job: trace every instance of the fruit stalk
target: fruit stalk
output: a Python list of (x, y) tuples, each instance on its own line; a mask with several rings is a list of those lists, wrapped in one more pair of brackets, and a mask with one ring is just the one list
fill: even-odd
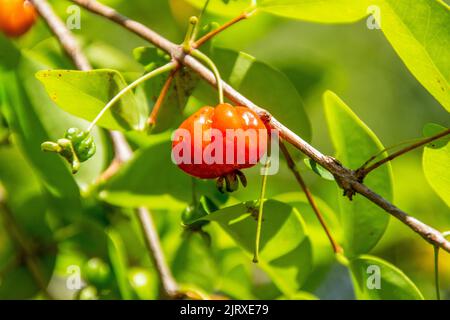
[(101, 118), (115, 103), (119, 101), (122, 96), (129, 91), (133, 89), (142, 83), (146, 81), (163, 73), (167, 72), (176, 68), (178, 64), (176, 62), (172, 61), (163, 66), (156, 69), (150, 72), (139, 78), (123, 89), (115, 96), (109, 101), (96, 117), (90, 124), (86, 131), (90, 132), (96, 124)]

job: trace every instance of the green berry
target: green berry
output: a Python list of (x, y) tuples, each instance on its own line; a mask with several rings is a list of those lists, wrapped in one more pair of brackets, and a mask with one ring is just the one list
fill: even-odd
[(77, 299), (80, 300), (97, 300), (98, 298), (98, 292), (96, 287), (92, 286), (87, 286), (79, 291), (77, 295)]
[(86, 263), (83, 268), (83, 276), (87, 282), (100, 288), (105, 288), (110, 283), (112, 276), (111, 270), (108, 264), (103, 261), (102, 259), (98, 258), (90, 258)]

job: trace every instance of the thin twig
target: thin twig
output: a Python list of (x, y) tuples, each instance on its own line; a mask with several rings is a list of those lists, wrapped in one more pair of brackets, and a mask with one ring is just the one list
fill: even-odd
[(206, 0), (198, 17), (198, 22), (196, 26), (195, 27), (193, 35), (193, 39), (197, 39), (195, 38), (197, 37), (201, 22), (205, 14), (210, 1), (211, 0)]
[(264, 166), (264, 171), (262, 179), (261, 189), (260, 193), (258, 210), (257, 221), (257, 226), (255, 240), (255, 245), (253, 261), (255, 263), (259, 263), (259, 256), (261, 236), (262, 228), (263, 216), (263, 212), (265, 199), (265, 195), (267, 183), (268, 175), (268, 170), (270, 166), (270, 162), (269, 151), (268, 153), (268, 157)]
[(215, 36), (224, 31), (235, 24), (250, 17), (256, 10), (254, 10), (250, 12), (244, 12), (217, 28), (211, 31), (196, 41), (195, 42), (192, 47), (194, 48), (198, 48)]
[(142, 231), (145, 236), (145, 242), (148, 249), (152, 253), (151, 257), (154, 264), (163, 288), (163, 293), (166, 298), (172, 298), (177, 296), (179, 292), (179, 288), (166, 264), (164, 255), (161, 249), (161, 246), (159, 238), (156, 232), (156, 228), (154, 224), (153, 219), (150, 213), (147, 209), (141, 207), (136, 210), (136, 213), (139, 220)]
[(86, 131), (91, 131), (104, 114), (128, 92), (144, 82), (157, 76), (163, 73), (177, 68), (177, 62), (171, 61), (166, 64), (151, 71), (145, 74), (124, 88), (111, 99), (97, 115), (94, 120), (90, 123)]
[(413, 150), (421, 147), (431, 142), (446, 136), (450, 133), (450, 129), (441, 132), (435, 135), (425, 139), (419, 141), (392, 154), (373, 164), (366, 168), (362, 167), (356, 171), (358, 176), (362, 179), (369, 173), (384, 164), (395, 159), (396, 158), (404, 154)]
[(170, 88), (172, 82), (178, 70), (178, 68), (176, 68), (172, 70), (164, 84), (164, 85), (155, 103), (151, 113), (147, 121), (147, 125), (151, 128), (152, 127), (156, 124), (157, 117), (159, 113), (161, 107)]
[(319, 221), (328, 238), (333, 249), (334, 253), (343, 253), (343, 249), (334, 239), (315, 201), (310, 191), (300, 173), (293, 159), (284, 143), (280, 141), (279, 145), (282, 152), (287, 162), (289, 169), (291, 170), (306, 196), (308, 201)]
[[(224, 93), (232, 102), (238, 105), (245, 106), (257, 113), (264, 122), (270, 127), (278, 131), (283, 139), (291, 144), (313, 160), (332, 173), (339, 184), (348, 196), (356, 192), (362, 195), (372, 202), (404, 223), (417, 233), (428, 242), (434, 245), (439, 245), (441, 248), (450, 253), (450, 241), (448, 241), (435, 229), (410, 216), (374, 192), (359, 181), (353, 170), (346, 168), (332, 157), (323, 154), (277, 120), (266, 110), (258, 106), (238, 92), (225, 82), (222, 82)], [(198, 74), (212, 86), (217, 87), (215, 76), (211, 71), (195, 58), (184, 52), (182, 47), (173, 43), (142, 24), (120, 14), (113, 9), (109, 7), (92, 0), (70, 0), (78, 4), (91, 12), (109, 19), (141, 37), (169, 54), (180, 63), (190, 68)]]
[(434, 274), (435, 286), (436, 294), (436, 298), (437, 300), (441, 300), (440, 293), (440, 289), (439, 270), (439, 250), (440, 248), (436, 246), (434, 246)]
[[(151, 213), (145, 208), (140, 208), (136, 210), (139, 218), (144, 234), (145, 241), (148, 246), (151, 258), (154, 262), (164, 291), (163, 293), (168, 297), (174, 297), (177, 290), (178, 286), (173, 278), (165, 260), (156, 229), (153, 223), (149, 223), (151, 220)], [(58, 40), (62, 47), (66, 48), (66, 52), (79, 69), (84, 70), (90, 70), (91, 68), (82, 52), (79, 48), (77, 43), (70, 32), (55, 14), (46, 0), (32, 0), (39, 13), (43, 12), (42, 17), (46, 22)], [(116, 132), (110, 132), (111, 137), (115, 153), (115, 160), (121, 163), (128, 161), (132, 156), (132, 151), (123, 134)]]

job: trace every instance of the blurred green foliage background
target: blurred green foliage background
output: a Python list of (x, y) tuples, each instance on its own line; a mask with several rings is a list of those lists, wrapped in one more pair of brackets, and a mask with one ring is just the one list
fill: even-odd
[[(300, 93), (312, 126), (312, 144), (327, 155), (334, 153), (324, 116), (322, 96), (324, 91), (329, 89), (337, 93), (376, 134), (386, 147), (422, 136), (424, 124), (431, 122), (449, 127), (449, 115), (410, 73), (385, 39), (380, 30), (367, 28), (365, 20), (349, 25), (326, 25), (293, 21), (261, 13), (234, 26), (214, 40), (214, 45), (244, 51), (284, 72)], [(155, 210), (155, 217), (166, 256), (178, 281), (208, 292), (218, 291), (236, 298), (277, 298), (282, 295), (252, 263), (250, 258), (231, 245), (231, 240), (214, 223), (205, 228), (212, 237), (212, 246), (208, 247), (200, 234), (183, 232), (179, 210)], [(135, 47), (147, 45), (143, 40), (108, 21), (81, 10), (81, 30), (72, 30), (81, 42), (94, 67), (115, 69), (123, 72), (127, 79), (132, 79), (142, 69), (132, 58), (132, 51)], [(394, 203), (413, 216), (440, 230), (450, 229), (449, 207), (436, 195), (425, 179), (422, 169), (422, 150), (417, 150), (393, 161), (394, 187)], [(393, 263), (409, 276), (427, 298), (434, 298), (433, 269), (433, 248), (416, 234), (392, 217), (384, 237), (371, 253)], [(141, 22), (175, 42), (182, 42), (188, 17), (199, 12), (183, 0), (103, 0), (109, 5), (126, 15)], [(142, 298), (156, 298), (158, 283), (150, 262), (146, 256), (133, 215), (87, 205), (87, 215), (104, 228), (114, 227), (114, 232), (120, 232), (129, 255), (129, 263), (133, 267), (130, 278), (137, 272), (144, 272), (152, 290), (142, 293), (134, 287), (132, 295)], [(81, 265), (90, 257), (99, 256), (106, 260), (105, 243), (109, 241), (107, 235), (100, 238), (96, 225), (88, 228), (92, 233), (79, 233), (67, 227), (63, 231), (76, 234), (74, 240), (60, 243), (55, 272), (50, 287), (53, 293), (62, 297), (71, 296), (64, 288), (64, 278), (67, 274), (66, 267), (72, 264)], [(353, 298), (353, 291), (347, 271), (337, 263), (330, 263), (328, 251), (322, 272), (315, 272), (306, 282), (304, 289), (320, 298), (337, 299)], [(61, 54), (54, 56), (50, 54), (56, 46), (43, 22), (39, 21), (38, 26), (17, 42), (19, 46), (30, 50), (54, 67), (70, 69), (70, 65)], [(333, 182), (326, 181), (311, 173), (297, 154), (298, 163), (314, 194), (321, 198), (328, 206), (337, 211), (337, 191)], [(284, 193), (301, 191), (292, 176), (282, 163), (280, 173), (274, 177), (269, 177), (268, 196), (272, 197)], [(441, 252), (441, 286), (444, 297), (450, 298), (450, 255)], [(259, 179), (256, 183), (232, 196), (241, 200), (254, 200), (259, 192)], [(51, 0), (61, 18), (68, 17), (67, 9), (71, 2)], [(227, 19), (207, 14), (205, 20), (223, 23)], [(0, 250), (3, 244), (0, 236)], [(253, 278), (246, 276), (249, 271)]]

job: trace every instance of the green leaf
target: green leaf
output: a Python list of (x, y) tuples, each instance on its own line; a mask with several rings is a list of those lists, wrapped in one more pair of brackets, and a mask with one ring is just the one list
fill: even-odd
[(263, 11), (289, 18), (298, 19), (308, 21), (326, 23), (348, 23), (358, 21), (367, 15), (368, 2), (364, 0), (258, 0), (258, 7)]
[(76, 182), (84, 188), (97, 179), (98, 175), (102, 172), (110, 151), (103, 133), (97, 127), (92, 131), (97, 147), (97, 152), (91, 160), (83, 165), (80, 171), (74, 178), (68, 169), (65, 161), (58, 156), (42, 152), (40, 146), (43, 141), (56, 140), (61, 137), (69, 127), (86, 127), (89, 123), (67, 113), (54, 105), (42, 86), (34, 76), (37, 71), (49, 67), (39, 62), (39, 58), (34, 52), (28, 51), (21, 52), (13, 46), (4, 45), (9, 56), (17, 55), (14, 68), (10, 69), (0, 60), (0, 69), (4, 70), (0, 75), (0, 90), (3, 96), (2, 106), (5, 117), (17, 143), (43, 181), (45, 188), (49, 191), (52, 201), (50, 208), (61, 216), (78, 215), (81, 211), (80, 193)]
[[(40, 146), (41, 143), (50, 139), (48, 132), (41, 121), (39, 117), (44, 110), (44, 108), (50, 106), (45, 99), (35, 103), (31, 100), (29, 92), (24, 87), (27, 82), (27, 78), (19, 77), (14, 71), (7, 72), (0, 73), (1, 80), (0, 83), (6, 98), (5, 109), (5, 115), (11, 128), (16, 135), (18, 144), (33, 166), (43, 180), (46, 188), (51, 195), (54, 201), (53, 205), (57, 206), (60, 213), (79, 213), (81, 204), (78, 186), (73, 178), (66, 165), (58, 156), (45, 154), (41, 151)], [(51, 117), (52, 114), (48, 108), (45, 113), (46, 117)]]
[[(423, 296), (414, 283), (399, 269), (393, 265), (379, 258), (367, 255), (361, 255), (350, 261), (350, 269), (354, 286), (355, 294), (357, 299), (366, 300), (424, 300)], [(379, 283), (376, 277), (379, 277)]]
[[(267, 273), (282, 292), (287, 295), (294, 295), (301, 287), (312, 269), (312, 244), (307, 234), (303, 220), (295, 208), (275, 200), (267, 200), (264, 204), (264, 210), (260, 248), (260, 257), (259, 266)], [(215, 211), (202, 219), (217, 222), (225, 232), (229, 234), (237, 244), (250, 254), (254, 251), (256, 228), (256, 222), (254, 214), (256, 208), (254, 200)]]
[[(210, 0), (207, 10), (207, 12), (216, 15), (230, 17), (235, 16), (241, 13), (250, 7), (252, 3), (252, 0)], [(184, 0), (195, 7), (200, 11), (203, 7), (205, 3), (205, 0)]]
[[(432, 123), (428, 123), (424, 126), (423, 131), (423, 137), (428, 138), (441, 133), (446, 130), (448, 130), (449, 129), (445, 127), (438, 124)], [(439, 148), (443, 147), (448, 143), (450, 139), (449, 135), (440, 138), (429, 143), (428, 143), (427, 147), (434, 148)]]
[(450, 112), (450, 61), (448, 57), (450, 53), (450, 19), (449, 6), (440, 0), (416, 0), (412, 3), (408, 0), (373, 0), (373, 4), (378, 5), (381, 14), (379, 24), (387, 39), (411, 72), (418, 80), (443, 106), (446, 110)]
[[(200, 80), (199, 76), (192, 71), (182, 66), (176, 73), (158, 114), (156, 125), (152, 128), (152, 133), (158, 133), (171, 128), (176, 128), (183, 121), (182, 114), (189, 97)], [(146, 71), (148, 72), (170, 61), (170, 56), (155, 47), (138, 47), (133, 52), (136, 60), (144, 66)], [(146, 102), (148, 109), (152, 110), (169, 75), (165, 75), (151, 80), (144, 83), (142, 93)]]
[(102, 69), (107, 68), (117, 70), (125, 75), (127, 75), (131, 73), (136, 74), (142, 73), (142, 66), (138, 63), (131, 57), (127, 54), (126, 54), (118, 48), (105, 43), (98, 41), (96, 41), (89, 44), (88, 46), (84, 48), (84, 52), (88, 59), (95, 69)]
[(410, 0), (326, 0), (259, 0), (258, 6), (261, 10), (286, 17), (316, 22), (332, 23), (341, 22), (353, 22), (359, 20), (371, 12), (387, 39), (408, 68), (417, 79), (444, 107), (448, 112), (450, 108), (450, 60), (447, 58), (449, 54), (450, 24), (449, 6), (440, 0), (417, 0), (412, 4)]
[(123, 299), (128, 300), (132, 299), (133, 293), (129, 282), (128, 275), (128, 267), (127, 256), (124, 245), (119, 233), (111, 229), (107, 230), (108, 242), (108, 249), (109, 257), (121, 296)]
[[(35, 75), (44, 85), (50, 98), (62, 109), (74, 115), (89, 121), (92, 121), (110, 100), (122, 89), (127, 85), (121, 74), (115, 70), (103, 69), (88, 71), (62, 70), (46, 70), (40, 71)], [(112, 130), (143, 130), (147, 116), (147, 112), (143, 106), (139, 106), (134, 96), (130, 91), (123, 95), (121, 99), (105, 113), (98, 123), (98, 125)]]
[[(359, 168), (367, 159), (385, 149), (377, 137), (337, 95), (329, 91), (324, 94), (325, 112), (331, 138), (336, 151), (336, 158), (342, 162), (344, 166), (354, 169)], [(388, 224), (389, 216), (381, 209), (363, 197), (356, 195), (352, 202), (343, 197), (339, 198), (341, 213), (340, 217), (345, 239), (344, 246), (346, 255), (351, 257), (362, 253), (366, 253), (372, 249), (382, 236)], [(364, 180), (365, 184), (387, 200), (392, 200), (392, 178), (391, 165), (387, 163), (369, 174)]]
[[(226, 81), (234, 88), (258, 105), (266, 109), (281, 122), (306, 140), (311, 139), (311, 128), (309, 120), (305, 112), (303, 103), (299, 94), (291, 82), (283, 73), (245, 53), (222, 48), (213, 48), (210, 58), (217, 64), (222, 78)], [(217, 105), (217, 95), (216, 91), (206, 84), (202, 82), (193, 93), (194, 99), (189, 103), (197, 108), (203, 105)]]
[(138, 47), (133, 50), (133, 55), (136, 61), (143, 66), (146, 72), (152, 71), (158, 67), (164, 65), (170, 61), (170, 56), (166, 53), (160, 49), (153, 46), (151, 47)]
[[(450, 207), (450, 142), (447, 135), (447, 137), (433, 142), (426, 147), (425, 148), (423, 154), (423, 168), (425, 176), (427, 180), (433, 189), (446, 204)], [(424, 133), (428, 136), (434, 135), (448, 128), (446, 128), (435, 124), (429, 124), (424, 129)]]
[[(297, 209), (305, 222), (313, 248), (313, 258), (314, 266), (313, 271), (306, 282), (304, 290), (312, 290), (316, 288), (326, 276), (332, 264), (335, 263), (335, 255), (329, 240), (324, 230), (304, 193), (295, 192), (278, 195), (274, 197), (277, 200), (290, 205)], [(314, 195), (315, 202), (318, 207), (327, 226), (336, 242), (341, 243), (343, 236), (337, 214), (318, 196)]]
[[(116, 175), (110, 179), (100, 193), (100, 197), (107, 202), (117, 205), (127, 207), (131, 207), (146, 206), (153, 209), (165, 209), (182, 210), (186, 207), (186, 203), (190, 203), (192, 198), (192, 178), (176, 166), (171, 159), (171, 142), (166, 139), (149, 145), (138, 150), (131, 161), (124, 165)], [(224, 196), (215, 189), (213, 181), (196, 180), (196, 187), (199, 195), (207, 195), (213, 200), (223, 202)]]
[(319, 298), (313, 294), (308, 292), (302, 291), (300, 291), (291, 296), (283, 296), (276, 300), (319, 300)]
[(217, 285), (220, 281), (220, 276), (217, 264), (214, 258), (214, 252), (207, 239), (203, 237), (198, 233), (186, 232), (183, 236), (183, 240), (177, 250), (173, 261), (172, 268), (174, 276), (179, 283), (186, 285), (195, 286), (207, 292), (212, 293), (215, 291)]
[[(252, 275), (253, 263), (249, 260), (247, 255), (236, 245), (234, 243), (227, 248), (219, 249), (214, 249), (219, 258), (216, 258), (219, 260), (221, 275), (221, 279), (226, 279), (226, 281), (219, 281), (216, 288), (216, 291), (225, 293), (225, 295), (235, 299), (248, 300), (255, 299), (255, 295), (252, 291), (254, 285), (252, 282)], [(222, 233), (224, 232), (218, 225), (217, 228), (221, 232), (211, 234), (213, 239), (223, 238)]]
[(326, 180), (334, 181), (335, 180), (333, 175), (327, 170), (318, 164), (318, 163), (311, 159), (307, 158), (305, 158), (304, 161), (305, 165), (315, 173), (321, 177)]
[[(27, 240), (35, 246), (37, 252), (42, 251), (34, 256), (45, 283), (49, 281), (54, 269), (56, 257), (54, 252), (43, 251), (53, 244), (52, 232), (45, 217), (47, 209), (46, 197), (42, 192), (42, 188), (37, 177), (26, 160), (16, 147), (2, 146), (0, 150), (0, 184), (6, 191), (5, 199), (7, 207), (4, 211), (0, 206), (0, 271), (0, 299), (30, 299), (40, 290), (25, 263), (15, 235), (10, 231), (14, 228), (19, 229)], [(13, 222), (15, 227), (11, 226)]]
[[(15, 72), (4, 73), (5, 79), (0, 85), (0, 90), (4, 91), (4, 100), (5, 114), (10, 126), (19, 136), (19, 140), (27, 140), (22, 142), (27, 154), (38, 170), (47, 169), (42, 173), (46, 178), (54, 175), (56, 181), (48, 182), (52, 191), (55, 183), (67, 181), (63, 184), (73, 184), (73, 176), (59, 172), (60, 164), (56, 165), (49, 155), (42, 152), (39, 145), (44, 141), (49, 140), (55, 141), (60, 138), (69, 127), (87, 127), (88, 123), (84, 120), (71, 115), (57, 107), (51, 100), (41, 84), (34, 76), (37, 71), (61, 64), (70, 65), (64, 54), (60, 52), (57, 41), (43, 41), (31, 50), (25, 50), (21, 52), (13, 46), (5, 45), (8, 56), (17, 55), (16, 64), (13, 68)], [(74, 179), (83, 188), (97, 179), (98, 175), (103, 171), (106, 158), (109, 158), (109, 148), (102, 131), (95, 127), (92, 131), (97, 147), (96, 155), (89, 162), (85, 163)], [(5, 68), (4, 61), (0, 61), (0, 69)], [(62, 189), (56, 192), (61, 193)], [(43, 159), (42, 163), (39, 158)]]

